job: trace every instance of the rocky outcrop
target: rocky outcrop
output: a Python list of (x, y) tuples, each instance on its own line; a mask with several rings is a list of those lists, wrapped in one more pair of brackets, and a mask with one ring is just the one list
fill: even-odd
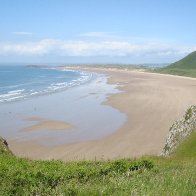
[(6, 140), (1, 137), (0, 138), (0, 155), (3, 154), (8, 154), (13, 155), (13, 154), (10, 150), (8, 146), (8, 144)]
[(187, 136), (191, 134), (194, 129), (196, 129), (196, 106), (191, 106), (186, 112), (182, 119), (179, 120), (174, 123), (170, 129), (169, 132), (168, 136), (166, 140), (165, 146), (161, 154), (161, 155), (166, 156), (170, 155), (173, 151)]

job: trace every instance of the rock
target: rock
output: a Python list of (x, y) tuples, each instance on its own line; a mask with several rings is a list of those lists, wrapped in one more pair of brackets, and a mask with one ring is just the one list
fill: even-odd
[(186, 112), (182, 119), (179, 120), (174, 123), (171, 127), (169, 131), (168, 137), (167, 137), (165, 145), (161, 155), (165, 156), (169, 156), (173, 151), (187, 136), (191, 134), (194, 129), (196, 129), (196, 106), (191, 106)]
[(8, 145), (7, 141), (1, 137), (0, 138), (0, 155), (3, 154), (8, 154), (13, 155), (13, 154), (9, 148)]

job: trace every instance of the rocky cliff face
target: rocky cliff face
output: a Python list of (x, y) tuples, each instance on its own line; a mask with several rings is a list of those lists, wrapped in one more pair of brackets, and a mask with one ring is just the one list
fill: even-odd
[(9, 149), (8, 144), (6, 140), (0, 137), (0, 155), (3, 154), (7, 154), (14, 155), (12, 153)]
[(196, 129), (196, 104), (195, 106), (191, 106), (186, 112), (182, 119), (179, 120), (174, 123), (170, 129), (169, 132), (168, 136), (166, 140), (165, 146), (161, 154), (161, 155), (166, 156), (170, 155), (177, 146), (189, 135), (190, 135), (193, 130)]

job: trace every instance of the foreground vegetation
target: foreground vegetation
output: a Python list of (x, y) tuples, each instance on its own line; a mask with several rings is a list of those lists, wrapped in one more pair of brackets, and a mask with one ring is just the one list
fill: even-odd
[(113, 161), (85, 161), (65, 163), (61, 161), (33, 161), (26, 159), (16, 157), (6, 148), (4, 143), (0, 142), (0, 195), (147, 195), (196, 195), (196, 143), (196, 132), (193, 132), (192, 135), (187, 138), (169, 158), (159, 157), (147, 157), (136, 160), (131, 160), (125, 159)]

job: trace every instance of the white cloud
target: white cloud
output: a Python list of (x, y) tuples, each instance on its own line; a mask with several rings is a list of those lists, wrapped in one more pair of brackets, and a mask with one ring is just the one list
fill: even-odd
[(12, 34), (19, 35), (32, 35), (34, 33), (30, 32), (25, 32), (22, 31), (18, 32), (12, 32)]
[(145, 55), (164, 56), (180, 55), (187, 54), (192, 51), (196, 50), (196, 46), (183, 45), (166, 43), (154, 42), (150, 42), (136, 43), (128, 41), (85, 41), (75, 41), (52, 39), (44, 39), (36, 42), (16, 43), (0, 43), (0, 55), (7, 55), (30, 56), (42, 56), (46, 55), (63, 56), (84, 56), (82, 57), (89, 56), (136, 56), (141, 57)]

